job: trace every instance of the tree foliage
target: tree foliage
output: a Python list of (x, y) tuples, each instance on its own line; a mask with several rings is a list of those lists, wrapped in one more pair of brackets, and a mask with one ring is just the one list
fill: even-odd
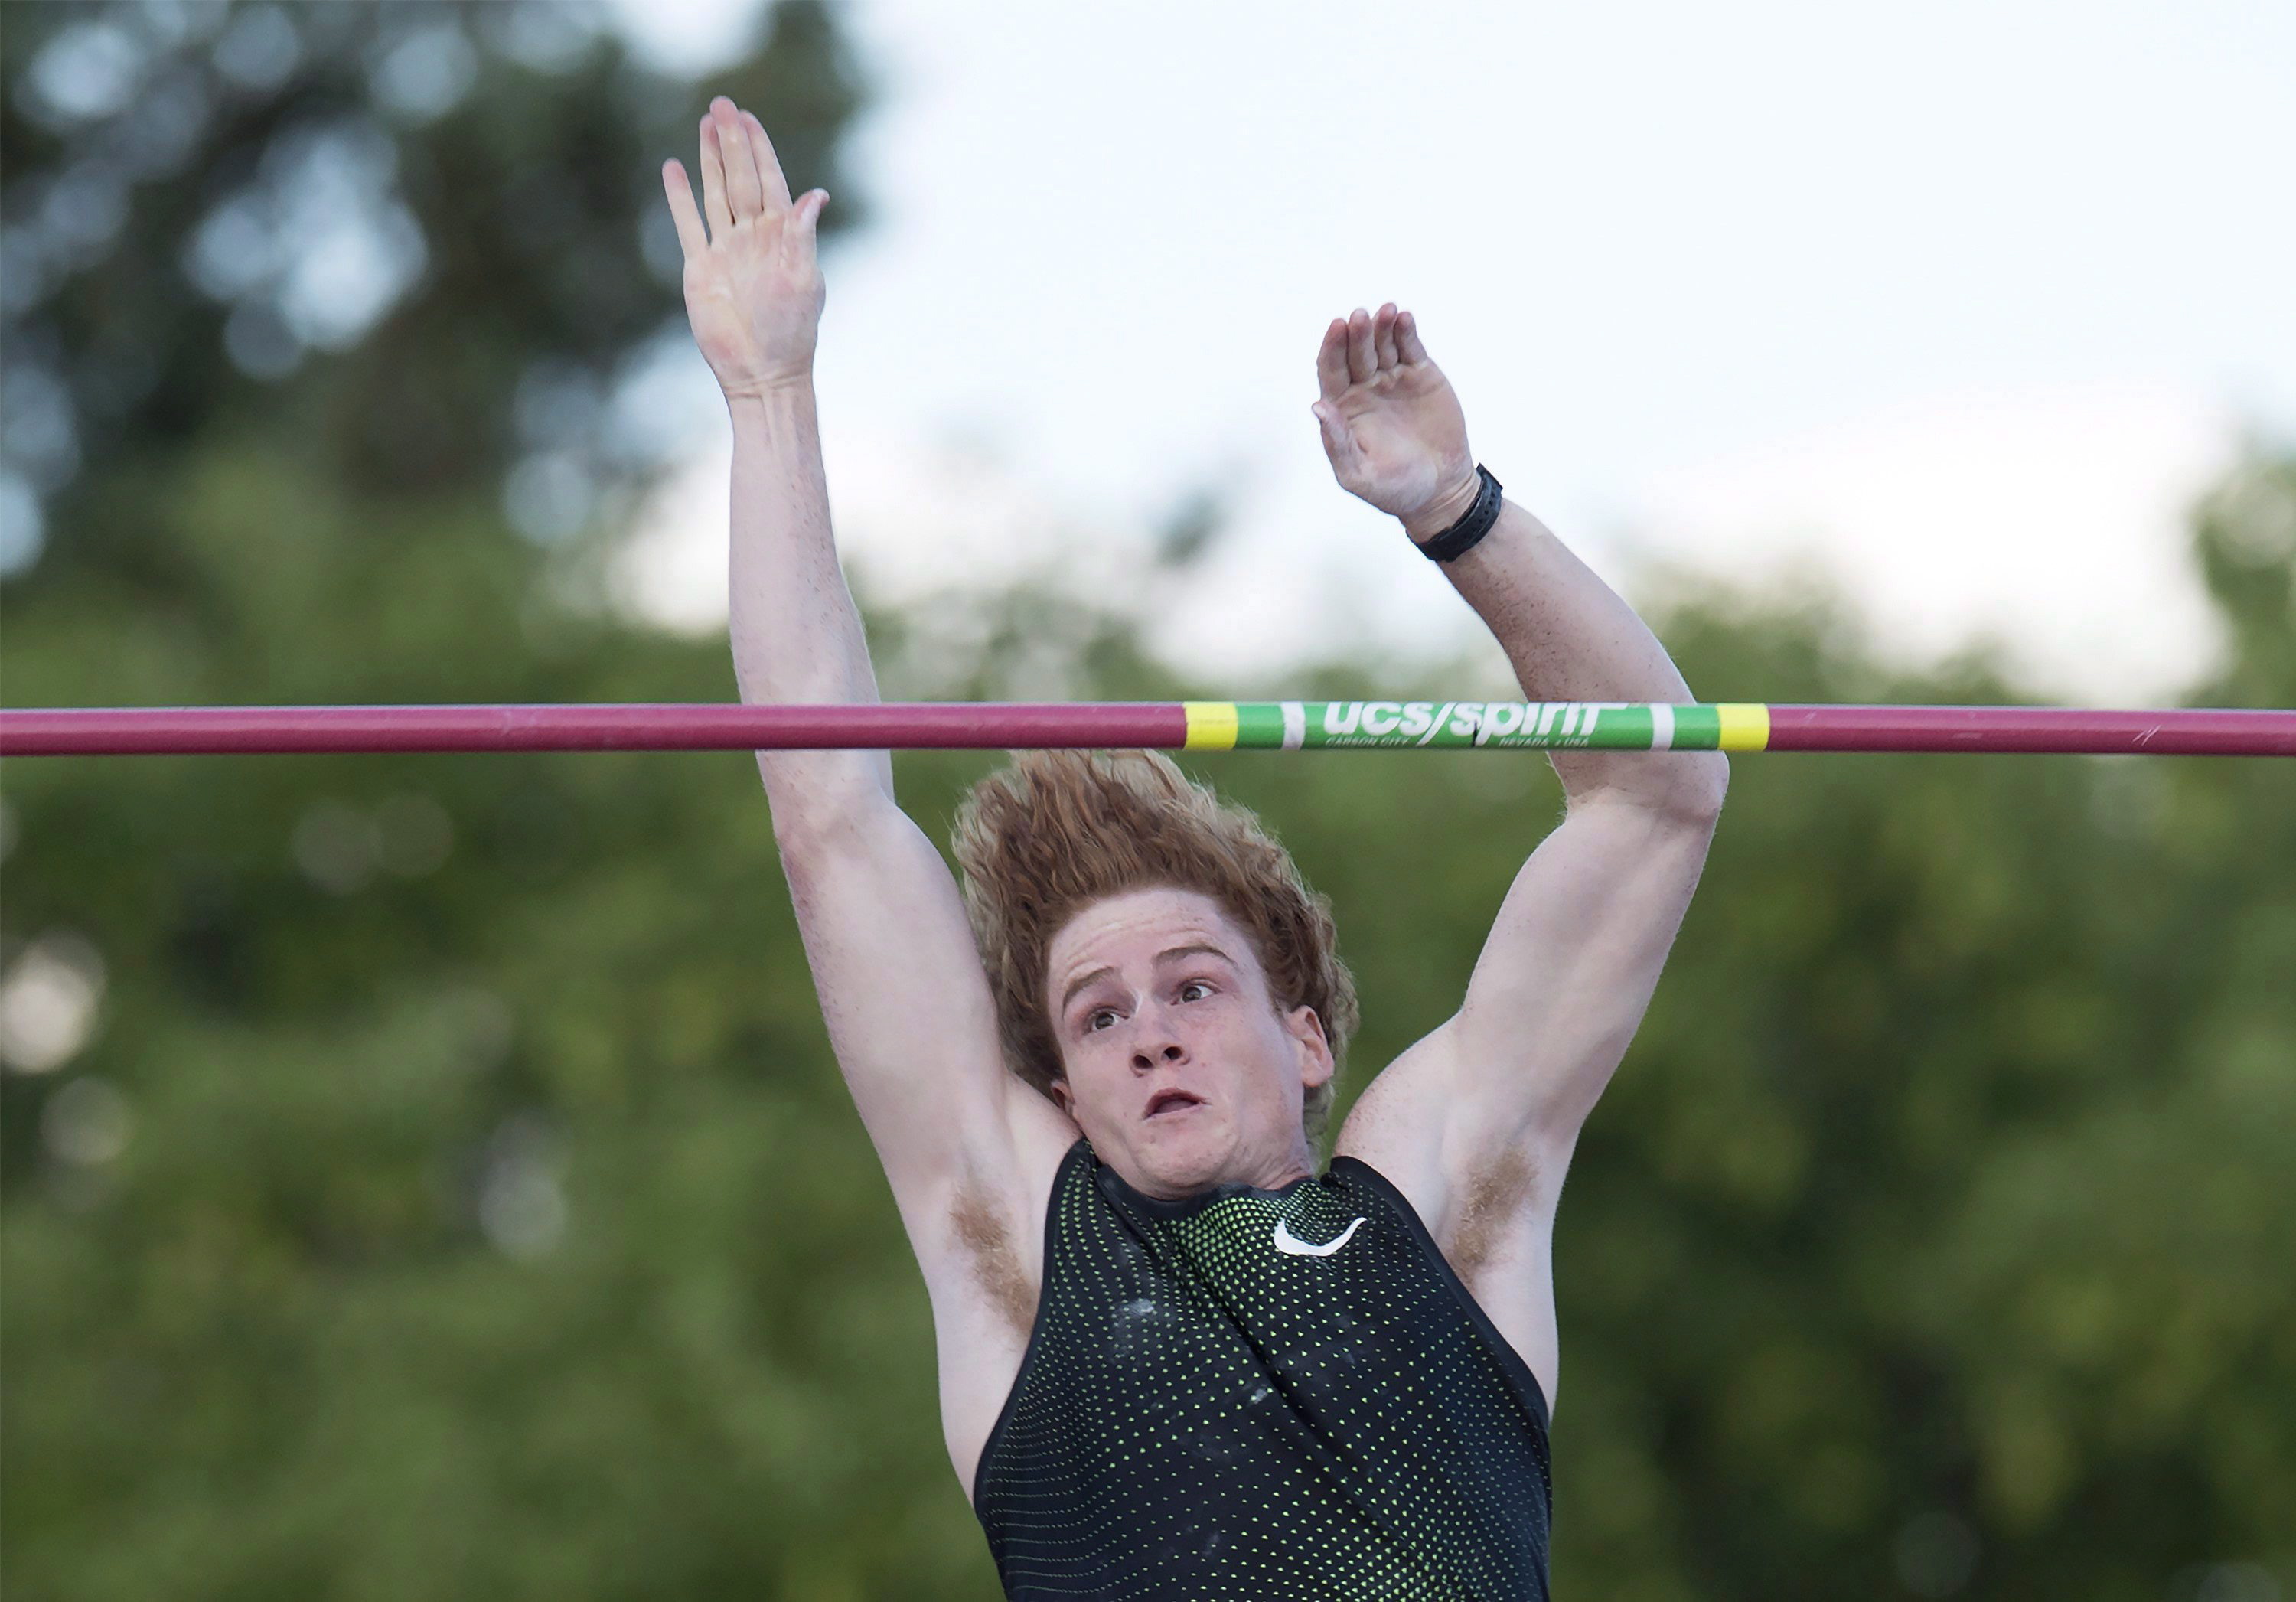
[[(0, 1455), (10, 1594), (23, 1598), (989, 1597), (988, 1556), (939, 1442), (927, 1305), (883, 1183), (829, 1057), (751, 763), (734, 754), (11, 761), (0, 820)], [(2239, 1602), (2296, 1585), (2284, 1514), (2296, 1501), (2296, 804), (2283, 766), (2237, 761), (1783, 755), (1742, 759), (1707, 881), (1637, 1044), (1579, 1147), (1559, 1228), (1565, 1372), (1556, 1421), (1559, 1590), (1613, 1598), (2069, 1596)], [(677, 311), (674, 276), (651, 237), (655, 160), (689, 143), (701, 91), (643, 75), (562, 5), (215, 7), (5, 7), (4, 214), (12, 463), (45, 505), (45, 546), (6, 581), (0, 665), (10, 704), (727, 698), (724, 647), (648, 633), (557, 600), (581, 542), (534, 538), (571, 523), (607, 530), (652, 465), (614, 393)], [(1336, 907), (1365, 1001), (1350, 1086), (1448, 1015), (1512, 873), (1560, 806), (1545, 765), (1496, 753), (1234, 755), (1196, 766), (1273, 823)], [(1050, 586), (870, 619), (890, 693), (947, 698), (1181, 694), (1128, 624)], [(1892, 676), (1824, 600), (1691, 598), (1663, 609), (1661, 632), (1706, 694), (1775, 701), (2014, 699), (1981, 661)], [(2296, 702), (2296, 458), (2262, 448), (2196, 515), (2194, 547), (2228, 632), (2201, 704)], [(791, 3), (721, 85), (761, 105), (800, 185), (828, 184), (861, 81), (827, 15)], [(414, 229), (421, 267), (356, 328), (309, 284), (296, 209), (333, 147), (380, 186), (344, 201), (358, 225)], [(902, 756), (902, 799), (938, 834), (985, 756)], [(1393, 692), (1375, 662), (1301, 667), (1300, 694)], [(1444, 680), (1505, 693), (1495, 649)]]

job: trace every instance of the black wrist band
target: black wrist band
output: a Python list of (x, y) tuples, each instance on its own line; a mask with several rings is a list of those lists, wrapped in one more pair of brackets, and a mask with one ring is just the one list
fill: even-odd
[(1449, 563), (1476, 545), (1496, 523), (1499, 513), (1503, 484), (1487, 469), (1478, 463), (1479, 488), (1474, 504), (1460, 520), (1439, 534), (1417, 545), (1419, 549), (1431, 560)]

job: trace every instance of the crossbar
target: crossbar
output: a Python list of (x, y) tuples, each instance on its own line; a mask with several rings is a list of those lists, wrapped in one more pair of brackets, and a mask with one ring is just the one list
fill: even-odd
[(479, 704), (0, 710), (0, 755), (246, 754), (523, 751), (861, 749), (1573, 749), (2177, 754), (2296, 756), (2296, 710), (2095, 710), (2062, 707), (1394, 701), (756, 705), (714, 703)]

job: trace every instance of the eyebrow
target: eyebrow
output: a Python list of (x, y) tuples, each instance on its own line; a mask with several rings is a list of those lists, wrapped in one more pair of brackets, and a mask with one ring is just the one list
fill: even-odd
[[(1218, 957), (1234, 966), (1234, 959), (1218, 946), (1199, 942), (1168, 948), (1159, 953), (1155, 960), (1160, 965), (1174, 958), (1192, 955), (1209, 955)], [(1117, 971), (1111, 965), (1103, 965), (1074, 978), (1063, 992), (1059, 1011), (1064, 1014), (1078, 991), (1093, 982)]]

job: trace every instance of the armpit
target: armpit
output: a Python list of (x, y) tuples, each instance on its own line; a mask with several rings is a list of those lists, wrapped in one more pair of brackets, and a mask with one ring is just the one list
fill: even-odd
[(1446, 1253), (1455, 1271), (1472, 1286), (1476, 1274), (1489, 1263), (1503, 1245), (1511, 1228), (1519, 1222), (1534, 1193), (1538, 1165), (1521, 1151), (1509, 1148), (1479, 1166), (1469, 1177)]
[(1035, 1320), (1037, 1294), (1028, 1279), (1015, 1249), (1009, 1223), (980, 1191), (969, 1189), (959, 1194), (950, 1219), (956, 1239), (969, 1254), (973, 1278), (989, 1302), (1025, 1338)]

